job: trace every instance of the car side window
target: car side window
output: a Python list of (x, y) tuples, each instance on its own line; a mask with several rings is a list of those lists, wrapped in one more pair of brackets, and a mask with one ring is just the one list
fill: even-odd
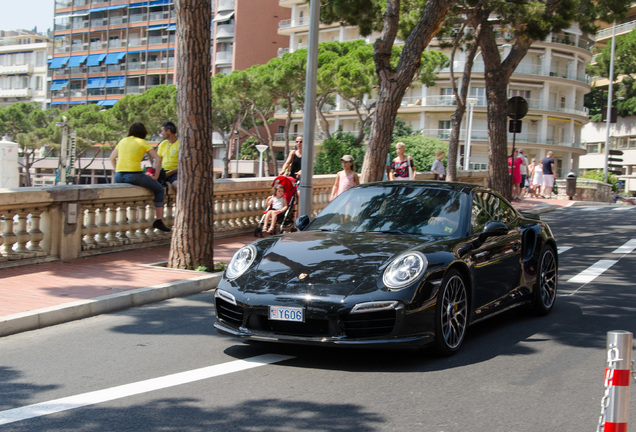
[(497, 196), (485, 191), (478, 191), (473, 194), (473, 201), (471, 217), (471, 225), (474, 233), (478, 233), (482, 231), (486, 223), (490, 221), (495, 221), (507, 224), (513, 221), (516, 215), (511, 206)]
[(492, 217), (486, 209), (484, 200), (483, 193), (478, 192), (473, 195), (473, 201), (471, 211), (471, 225), (473, 233), (480, 233), (483, 229), (486, 223), (492, 220)]

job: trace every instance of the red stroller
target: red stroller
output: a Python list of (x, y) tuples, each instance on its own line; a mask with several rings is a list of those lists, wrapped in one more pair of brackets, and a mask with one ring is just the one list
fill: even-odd
[[(294, 177), (286, 176), (277, 176), (272, 183), (272, 188), (280, 184), (284, 187), (284, 197), (288, 204), (286, 211), (278, 215), (277, 218), (275, 230), (273, 234), (281, 234), (288, 230), (291, 232), (297, 231), (294, 224), (294, 209), (298, 195), (298, 187), (299, 185)], [(268, 207), (263, 213), (258, 225), (253, 232), (256, 237), (263, 237), (263, 228), (265, 215), (270, 208)]]

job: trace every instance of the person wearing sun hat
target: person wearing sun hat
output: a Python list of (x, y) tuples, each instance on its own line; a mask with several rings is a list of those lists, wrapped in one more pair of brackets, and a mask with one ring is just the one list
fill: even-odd
[(343, 192), (359, 184), (359, 178), (354, 169), (354, 158), (350, 155), (345, 155), (340, 158), (343, 169), (336, 174), (336, 178), (332, 190), (330, 200), (331, 201)]

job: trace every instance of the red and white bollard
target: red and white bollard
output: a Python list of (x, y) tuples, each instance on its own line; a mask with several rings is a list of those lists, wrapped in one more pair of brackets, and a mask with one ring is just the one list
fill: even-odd
[(633, 334), (627, 331), (617, 330), (607, 332), (607, 366), (605, 372), (605, 394), (602, 400), (602, 410), (597, 430), (605, 432), (628, 432), (628, 419), (631, 373), (632, 344)]

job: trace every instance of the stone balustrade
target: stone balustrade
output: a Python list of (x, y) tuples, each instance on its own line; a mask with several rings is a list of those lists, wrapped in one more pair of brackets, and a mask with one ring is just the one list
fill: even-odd
[[(171, 234), (152, 229), (152, 223), (155, 219), (152, 193), (143, 188), (124, 184), (100, 184), (0, 189), (0, 269), (52, 261), (64, 261), (93, 255), (125, 250), (137, 249), (170, 244)], [(214, 238), (230, 237), (252, 233), (262, 217), (267, 197), (271, 195), (273, 178), (214, 180)], [(313, 217), (328, 204), (335, 175), (316, 175), (312, 179)], [(166, 195), (166, 203), (163, 221), (168, 226), (173, 226), (175, 210), (175, 194), (171, 192)], [(460, 181), (483, 184), (487, 182), (485, 172), (460, 173)], [(433, 175), (429, 173), (419, 173), (417, 179), (432, 179)]]

